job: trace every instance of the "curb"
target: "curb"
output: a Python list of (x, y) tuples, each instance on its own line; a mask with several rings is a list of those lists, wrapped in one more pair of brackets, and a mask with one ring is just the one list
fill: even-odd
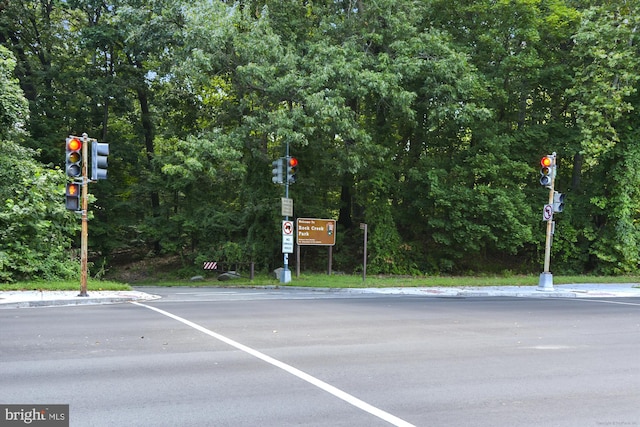
[(0, 303), (0, 309), (5, 308), (32, 308), (39, 307), (62, 306), (89, 305), (110, 304), (122, 303), (134, 301), (141, 299), (142, 298), (85, 298), (77, 300), (68, 300), (64, 299), (52, 300), (24, 301), (16, 302)]
[[(0, 309), (31, 308), (63, 306), (94, 305), (115, 304), (136, 301), (147, 301), (160, 299), (160, 296), (139, 292), (114, 292), (114, 295), (105, 295), (93, 297), (90, 295), (87, 297), (82, 297), (75, 295), (64, 295), (46, 298), (42, 294), (33, 296), (29, 299), (21, 296), (12, 300), (12, 296), (6, 297), (2, 297), (0, 292)], [(70, 293), (75, 294), (75, 292)]]

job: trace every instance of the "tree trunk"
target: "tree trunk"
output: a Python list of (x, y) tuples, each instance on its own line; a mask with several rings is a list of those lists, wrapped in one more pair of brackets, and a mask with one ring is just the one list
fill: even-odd
[[(140, 87), (137, 92), (141, 110), (141, 122), (143, 129), (146, 153), (150, 169), (153, 169), (154, 139), (154, 135), (151, 114), (149, 108), (148, 98), (146, 89)], [(160, 201), (158, 192), (152, 189), (150, 196), (153, 217), (156, 218), (160, 215)], [(161, 249), (160, 242), (156, 240), (153, 244), (155, 253), (159, 253)]]
[(583, 162), (583, 155), (579, 153), (576, 153), (573, 160), (573, 168), (571, 186), (571, 190), (575, 192), (579, 191), (581, 179), (581, 173)]

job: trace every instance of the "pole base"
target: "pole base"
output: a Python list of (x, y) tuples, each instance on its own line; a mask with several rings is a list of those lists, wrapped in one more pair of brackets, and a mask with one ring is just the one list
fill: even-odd
[(537, 290), (540, 291), (552, 291), (554, 290), (553, 281), (553, 277), (552, 273), (548, 272), (544, 272), (540, 274), (539, 282)]
[(287, 269), (282, 271), (280, 279), (280, 283), (287, 283), (291, 282), (291, 270)]

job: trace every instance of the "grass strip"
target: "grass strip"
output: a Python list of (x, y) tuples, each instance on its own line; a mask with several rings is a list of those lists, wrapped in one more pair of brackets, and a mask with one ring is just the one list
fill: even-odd
[[(535, 275), (490, 276), (369, 276), (363, 281), (362, 276), (352, 275), (304, 274), (296, 278), (294, 273), (291, 282), (284, 285), (270, 275), (258, 275), (252, 280), (247, 276), (227, 281), (220, 281), (213, 277), (205, 277), (201, 280), (193, 281), (188, 279), (158, 280), (147, 280), (131, 284), (102, 280), (88, 279), (87, 291), (110, 290), (114, 291), (129, 290), (136, 286), (195, 287), (266, 287), (284, 286), (318, 288), (359, 288), (364, 287), (375, 288), (408, 287), (472, 287), (495, 286), (538, 286), (539, 277)], [(27, 281), (7, 284), (0, 284), (0, 291), (25, 290), (80, 290), (79, 281)], [(567, 284), (594, 283), (640, 283), (640, 276), (553, 276), (554, 285)]]

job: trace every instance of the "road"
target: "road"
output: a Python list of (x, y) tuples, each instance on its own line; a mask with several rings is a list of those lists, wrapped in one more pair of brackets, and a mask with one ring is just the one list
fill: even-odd
[(159, 288), (143, 290), (164, 296), (153, 302), (108, 305), (0, 310), (0, 403), (70, 404), (70, 426), (401, 426), (640, 426), (640, 301), (632, 299), (429, 298), (418, 296), (364, 295), (289, 289), (263, 290)]

